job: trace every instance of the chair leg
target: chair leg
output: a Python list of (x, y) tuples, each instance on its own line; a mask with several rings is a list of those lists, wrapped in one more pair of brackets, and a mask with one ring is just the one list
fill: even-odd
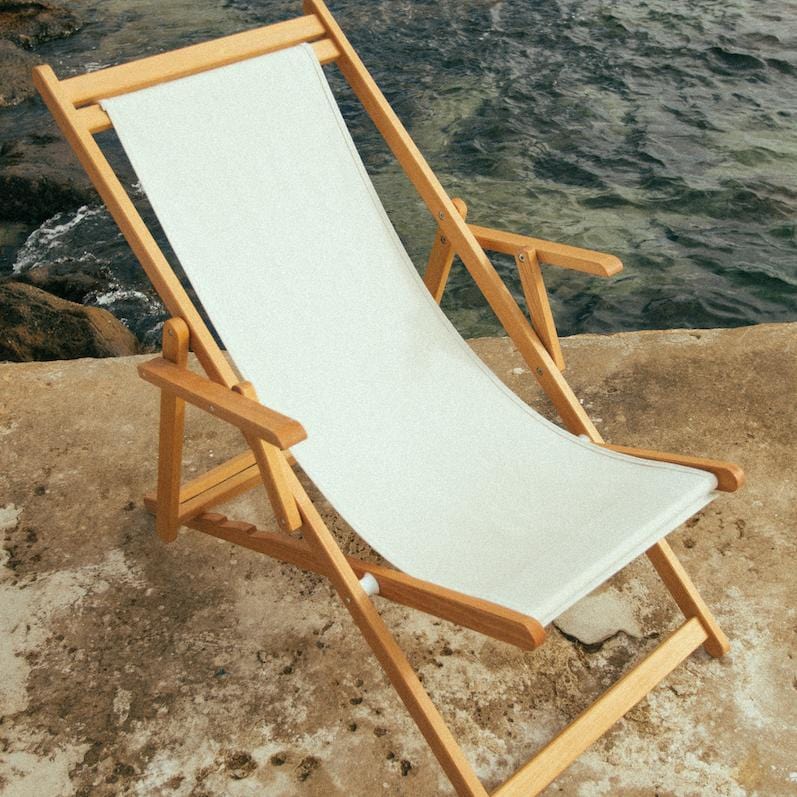
[(720, 628), (709, 608), (705, 603), (667, 541), (663, 539), (647, 551), (648, 557), (675, 601), (687, 619), (696, 617), (706, 630), (707, 638), (703, 646), (707, 653), (714, 657), (721, 657), (730, 650), (730, 644), (728, 638)]
[(312, 503), (306, 496), (296, 495), (304, 523), (305, 537), (314, 549), (319, 560), (326, 566), (328, 575), (348, 610), (442, 767), (460, 797), (489, 797), (443, 719), (429, 697), (405, 655), (359, 582), (354, 572)]
[[(159, 449), (158, 466), (156, 530), (162, 541), (169, 542), (176, 540), (179, 525), (179, 514), (184, 428), (185, 401), (166, 391), (162, 391), (160, 405)], [(189, 343), (189, 329), (181, 318), (171, 318), (165, 322), (163, 332), (163, 357), (181, 367), (186, 367)]]

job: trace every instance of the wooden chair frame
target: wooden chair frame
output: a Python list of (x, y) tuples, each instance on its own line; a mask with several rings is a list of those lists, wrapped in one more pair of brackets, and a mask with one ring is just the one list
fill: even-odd
[[(241, 382), (208, 330), (93, 136), (112, 127), (98, 100), (305, 42), (310, 43), (322, 64), (336, 63), (439, 225), (424, 280), (435, 299), (440, 301), (455, 254), (459, 256), (561, 417), (566, 429), (607, 446), (562, 375), (563, 361), (540, 269), (541, 262), (607, 277), (623, 268), (617, 257), (466, 223), (466, 204), (448, 196), (322, 0), (304, 0), (304, 15), (287, 21), (59, 81), (49, 66), (36, 67), (33, 81), (173, 318), (164, 325), (162, 356), (140, 366), (140, 375), (161, 389), (160, 435), (157, 491), (145, 497), (145, 505), (155, 513), (157, 533), (165, 541), (175, 540), (180, 526), (186, 526), (323, 575), (331, 581), (459, 795), (483, 796), (487, 793), (359, 579), (368, 572), (377, 579), (381, 597), (413, 607), (530, 651), (543, 642), (546, 633), (535, 618), (419, 580), (403, 573), (344, 555), (293, 471), (289, 448), (307, 436), (299, 423), (261, 405), (250, 383)], [(701, 644), (712, 657), (728, 652), (728, 642), (665, 539), (646, 553), (685, 616), (685, 623), (493, 793), (502, 797), (537, 794)], [(185, 401), (239, 428), (250, 450), (183, 484), (181, 473)], [(213, 507), (261, 483), (265, 486), (281, 531), (273, 533), (211, 511)], [(743, 482), (742, 470), (731, 463), (607, 445), (638, 457), (688, 465), (716, 473), (721, 490), (735, 491)], [(485, 249), (515, 256), (531, 320), (527, 319), (486, 256)], [(187, 369), (188, 348), (193, 349), (207, 377)], [(301, 530), (303, 540), (286, 533)]]

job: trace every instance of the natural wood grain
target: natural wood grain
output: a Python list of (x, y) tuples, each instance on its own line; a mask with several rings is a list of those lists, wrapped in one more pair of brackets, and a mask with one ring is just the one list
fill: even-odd
[[(426, 286), (435, 300), (439, 304), (442, 298), (454, 259), (454, 249), (439, 225), (436, 230), (434, 242), (432, 247), (423, 279)], [(452, 202), (463, 219), (467, 219), (467, 206), (464, 201), (458, 198), (453, 198)]]
[[(286, 479), (289, 467), (280, 449), (258, 437), (244, 432), (244, 437), (254, 455), (267, 494), (279, 526), (281, 530), (289, 532), (298, 529), (302, 523), (296, 502)], [(246, 381), (235, 386), (234, 390), (253, 401), (257, 401), (257, 395), (253, 383)]]
[(703, 648), (713, 657), (718, 658), (730, 651), (730, 642), (716, 621), (712, 613), (700, 595), (690, 578), (666, 540), (661, 540), (647, 551), (647, 556), (670, 592), (675, 602), (687, 618), (697, 618), (708, 635)]
[[(228, 478), (210, 487), (205, 491), (197, 495), (181, 501), (178, 513), (178, 520), (182, 526), (186, 521), (210, 509), (262, 484), (262, 480), (258, 466), (254, 461), (251, 466)], [(157, 511), (157, 495), (151, 492), (145, 495), (143, 500), (145, 508), (153, 514)]]
[[(386, 566), (374, 564), (352, 557), (345, 557), (358, 579), (368, 572), (376, 578), (380, 586), (380, 597), (469, 628), (525, 650), (532, 650), (544, 642), (545, 632), (535, 619), (492, 603), (465, 595), (413, 577)], [(328, 571), (317, 559), (307, 544), (284, 534), (255, 529), (244, 532), (230, 528), (228, 520), (223, 515), (205, 512), (187, 520), (187, 526), (318, 574), (328, 576)]]
[(180, 368), (162, 358), (156, 358), (138, 366), (139, 376), (160, 388), (169, 391), (195, 406), (235, 426), (245, 433), (253, 435), (282, 449), (288, 448), (306, 438), (306, 433), (299, 422), (264, 406), (258, 402), (245, 397), (184, 368)]
[(493, 792), (493, 797), (531, 797), (538, 794), (618, 720), (643, 698), (705, 640), (706, 632), (698, 620), (689, 620), (662, 643), (643, 661), (620, 680), (499, 788)]
[(616, 256), (545, 240), (471, 224), (470, 229), (481, 245), (488, 250), (513, 255), (528, 249), (534, 250), (543, 263), (604, 277), (614, 276), (623, 269), (622, 263)]
[[(181, 483), (185, 401), (170, 392), (162, 391), (160, 402), (160, 418), (157, 492), (158, 498), (158, 510), (156, 514), (156, 531), (162, 540), (170, 542), (176, 539), (179, 527), (180, 489)], [(189, 330), (183, 319), (168, 319), (163, 326), (163, 358), (178, 368), (186, 368), (189, 348)]]
[(542, 274), (535, 250), (528, 249), (520, 252), (514, 257), (518, 271), (532, 326), (559, 370), (564, 371), (565, 363)]
[[(323, 37), (324, 29), (317, 17), (309, 15), (211, 40), (66, 79), (61, 84), (66, 101), (76, 106), (92, 103), (121, 94), (250, 58)], [(331, 52), (326, 48), (321, 55)]]
[(732, 492), (737, 490), (745, 484), (745, 476), (743, 470), (736, 464), (718, 460), (636, 448), (632, 447), (604, 443), (602, 446), (610, 450), (644, 459), (677, 464), (702, 470), (715, 474), (718, 483), (717, 488), (722, 491)]

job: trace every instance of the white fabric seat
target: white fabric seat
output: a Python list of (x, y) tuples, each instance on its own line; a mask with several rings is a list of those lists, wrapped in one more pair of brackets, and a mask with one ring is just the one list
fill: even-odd
[(264, 403), (301, 421), (310, 436), (292, 452), (326, 497), (359, 534), (394, 565), (415, 576), (528, 613), (544, 625), (710, 501), (717, 482), (712, 474), (679, 466), (643, 461), (603, 450), (552, 425), (517, 398), (474, 355), (430, 297), (387, 218), (359, 158), (311, 47), (304, 45), (107, 100), (103, 103), (177, 256), (219, 334), (245, 378), (252, 381)]

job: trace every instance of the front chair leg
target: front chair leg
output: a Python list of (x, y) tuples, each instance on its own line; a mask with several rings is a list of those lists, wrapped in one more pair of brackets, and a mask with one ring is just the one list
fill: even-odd
[[(185, 402), (170, 391), (161, 390), (157, 494), (156, 531), (164, 543), (176, 540), (179, 525), (178, 516), (179, 512), (182, 466)], [(182, 368), (186, 368), (189, 348), (189, 330), (182, 318), (171, 318), (165, 322), (163, 330), (163, 358)]]
[(647, 551), (647, 556), (684, 615), (688, 619), (697, 617), (707, 633), (707, 638), (703, 646), (707, 653), (713, 657), (721, 657), (730, 650), (729, 640), (721, 629), (682, 565), (666, 540), (662, 539)]

